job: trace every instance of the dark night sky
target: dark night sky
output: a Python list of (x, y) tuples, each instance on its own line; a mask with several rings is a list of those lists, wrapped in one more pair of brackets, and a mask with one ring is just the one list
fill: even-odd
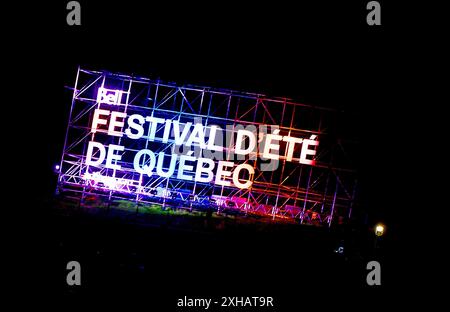
[[(59, 162), (70, 105), (70, 91), (64, 87), (73, 85), (78, 65), (95, 70), (103, 69), (148, 77), (159, 77), (165, 81), (203, 85), (289, 97), (304, 103), (332, 107), (345, 111), (349, 119), (349, 127), (355, 127), (354, 135), (360, 140), (360, 156), (357, 162), (360, 179), (360, 204), (369, 212), (372, 221), (384, 220), (393, 231), (397, 228), (406, 208), (402, 202), (406, 187), (400, 182), (406, 171), (399, 166), (403, 161), (401, 150), (406, 145), (402, 111), (407, 107), (400, 90), (400, 74), (404, 68), (402, 43), (403, 35), (391, 18), (395, 9), (383, 0), (382, 27), (369, 27), (366, 23), (366, 1), (308, 1), (300, 5), (295, 1), (244, 4), (240, 2), (174, 3), (155, 4), (150, 0), (145, 6), (139, 1), (120, 2), (100, 1), (95, 3), (82, 1), (82, 27), (70, 27), (65, 24), (65, 0), (58, 7), (49, 3), (38, 3), (21, 8), (17, 12), (26, 14), (30, 26), (13, 36), (14, 46), (20, 50), (21, 59), (15, 70), (19, 88), (14, 94), (21, 94), (22, 81), (28, 81), (27, 92), (31, 95), (21, 109), (31, 130), (27, 134), (27, 149), (36, 152), (32, 167), (38, 182), (34, 184), (30, 194), (42, 200), (53, 194), (56, 178), (51, 169)], [(17, 157), (25, 170), (30, 161), (26, 152), (7, 156)], [(21, 183), (27, 175), (27, 170), (15, 176)]]
[(68, 115), (70, 91), (64, 87), (73, 85), (77, 66), (141, 75), (145, 77), (159, 77), (163, 80), (256, 92), (276, 96), (286, 96), (308, 104), (334, 107), (345, 111), (351, 127), (356, 126), (354, 134), (361, 142), (361, 155), (358, 160), (362, 203), (376, 219), (397, 218), (402, 172), (398, 165), (406, 134), (401, 123), (404, 118), (402, 112), (407, 106), (400, 91), (400, 76), (405, 67), (403, 45), (405, 33), (391, 18), (398, 13), (387, 3), (383, 3), (382, 27), (368, 27), (365, 20), (367, 12), (364, 1), (335, 2), (313, 1), (291, 4), (282, 2), (275, 4), (243, 4), (239, 2), (182, 4), (162, 3), (144, 5), (137, 1), (117, 2), (101, 1), (96, 3), (80, 1), (82, 8), (82, 26), (70, 27), (65, 24), (66, 10), (63, 2), (60, 6), (40, 3), (21, 8), (18, 12), (24, 13), (30, 25), (13, 38), (13, 44), (23, 55), (16, 71), (17, 81), (32, 80), (27, 89), (35, 97), (25, 105), (29, 122), (45, 140), (35, 139), (30, 142), (34, 149), (39, 151), (34, 168), (43, 181), (32, 190), (42, 198), (52, 193), (56, 179), (50, 169), (59, 160)]
[[(276, 96), (285, 96), (310, 104), (334, 107), (343, 110), (357, 129), (354, 134), (361, 142), (362, 155), (359, 160), (362, 200), (367, 208), (382, 218), (388, 217), (385, 211), (391, 210), (390, 203), (377, 194), (393, 191), (392, 178), (395, 174), (385, 151), (398, 146), (389, 146), (396, 123), (396, 112), (403, 104), (390, 95), (395, 86), (397, 50), (393, 47), (396, 43), (388, 13), (383, 16), (383, 26), (378, 28), (368, 27), (365, 23), (366, 10), (363, 2), (355, 1), (343, 4), (308, 1), (308, 4), (248, 5), (226, 3), (217, 6), (184, 4), (174, 6), (166, 4), (146, 5), (131, 2), (124, 4), (82, 3), (82, 26), (78, 28), (65, 26), (62, 12), (55, 11), (52, 18), (46, 20), (43, 42), (38, 47), (41, 71), (39, 76), (48, 96), (38, 111), (48, 142), (41, 169), (49, 177), (49, 169), (59, 158), (69, 106), (67, 94), (71, 93), (63, 87), (73, 85), (77, 66), (136, 74), (144, 76), (159, 77), (163, 80), (264, 93)], [(50, 176), (44, 186), (51, 190), (54, 182)]]

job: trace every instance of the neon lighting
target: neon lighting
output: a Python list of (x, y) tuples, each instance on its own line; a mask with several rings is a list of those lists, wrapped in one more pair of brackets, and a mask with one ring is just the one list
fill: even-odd
[[(177, 121), (134, 114), (129, 116), (125, 113), (100, 109), (95, 109), (91, 132), (97, 132), (99, 124), (108, 127), (107, 135), (120, 137), (124, 135), (132, 140), (145, 139), (149, 141), (157, 141), (168, 142), (173, 140), (175, 144), (188, 147), (197, 146), (202, 150), (211, 148), (218, 152), (217, 146), (209, 142), (216, 142), (216, 138), (210, 135), (216, 136), (221, 129), (214, 127), (214, 132), (209, 132), (208, 144), (206, 145), (207, 127), (200, 123), (187, 122), (183, 124)], [(317, 146), (319, 143), (314, 135), (309, 139), (302, 139), (289, 136), (280, 136), (280, 129), (275, 129), (273, 133), (261, 137), (259, 144), (264, 146), (261, 158), (279, 160), (280, 141), (288, 141), (286, 161), (293, 161), (294, 143), (303, 144), (298, 160), (302, 164), (315, 165), (314, 160), (306, 158), (317, 153), (309, 146)], [(100, 142), (90, 141), (88, 147), (86, 164), (93, 166), (98, 166), (102, 164), (106, 154), (106, 168), (120, 170), (121, 166), (117, 162), (121, 160), (121, 156), (116, 152), (124, 151), (124, 146), (110, 144), (107, 150)], [(252, 180), (247, 180), (242, 183), (238, 177), (240, 170), (248, 170), (249, 177), (253, 177), (254, 170), (251, 165), (239, 165), (233, 173), (224, 167), (236, 167), (233, 161), (219, 161), (216, 174), (215, 184), (223, 186), (234, 186), (244, 190), (252, 186)], [(206, 172), (209, 178), (206, 180), (200, 176), (204, 170), (201, 166), (207, 162), (200, 157), (193, 157), (191, 151), (191, 155), (182, 155), (178, 156), (179, 165), (176, 177), (181, 180), (201, 182), (211, 182), (211, 171)], [(257, 143), (257, 138), (255, 132), (238, 128), (237, 132), (234, 153), (238, 155), (247, 155), (254, 153)], [(135, 172), (149, 176), (153, 176), (156, 163), (156, 157), (152, 150), (144, 149), (137, 152), (133, 162)], [(157, 173), (162, 173), (161, 177), (171, 177), (175, 169), (176, 156), (172, 155), (171, 165), (165, 173), (163, 169), (163, 160), (158, 160), (158, 166)], [(92, 160), (95, 146), (101, 152), (96, 161)], [(156, 136), (158, 126), (164, 127), (163, 138)], [(150, 164), (141, 165), (143, 156), (148, 156)], [(148, 136), (144, 136), (145, 131), (144, 124), (149, 123), (147, 130)], [(246, 138), (249, 142), (248, 147), (243, 147)], [(201, 165), (193, 166), (200, 160)], [(128, 125), (125, 131), (118, 130), (123, 128)], [(184, 172), (197, 172), (193, 175)], [(171, 127), (173, 135), (170, 139)], [(208, 169), (215, 169), (211, 165)], [(138, 131), (135, 134), (131, 129)], [(108, 118), (99, 118), (103, 116)]]

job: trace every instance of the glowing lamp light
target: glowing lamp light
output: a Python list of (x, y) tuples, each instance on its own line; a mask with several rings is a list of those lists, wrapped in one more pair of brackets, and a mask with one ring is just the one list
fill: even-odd
[(379, 225), (376, 225), (375, 230), (375, 235), (377, 236), (381, 236), (383, 235), (385, 230), (385, 226), (381, 224), (377, 224)]
[(55, 170), (59, 170), (60, 168), (60, 166), (59, 165), (55, 165)]

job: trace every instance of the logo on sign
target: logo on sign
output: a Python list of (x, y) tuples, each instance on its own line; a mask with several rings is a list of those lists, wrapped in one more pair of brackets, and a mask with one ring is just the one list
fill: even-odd
[(120, 105), (121, 103), (123, 93), (127, 93), (126, 92), (119, 90), (107, 89), (102, 87), (98, 89), (97, 100), (98, 103), (102, 103), (114, 105)]

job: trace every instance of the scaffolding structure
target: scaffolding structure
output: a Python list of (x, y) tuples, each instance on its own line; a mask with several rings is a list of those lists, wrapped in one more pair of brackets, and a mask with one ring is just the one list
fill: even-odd
[[(352, 153), (355, 149), (355, 143), (336, 136), (340, 113), (332, 109), (298, 103), (286, 98), (272, 98), (265, 95), (189, 85), (179, 85), (151, 79), (102, 71), (95, 71), (78, 68), (58, 178), (58, 192), (65, 194), (74, 194), (81, 199), (93, 194), (111, 199), (125, 199), (137, 202), (154, 203), (188, 209), (215, 209), (219, 212), (236, 211), (247, 214), (269, 216), (274, 219), (289, 219), (299, 223), (331, 226), (333, 222), (344, 223), (351, 218), (357, 187), (357, 175), (352, 162)], [(249, 125), (260, 126), (275, 125), (280, 134), (301, 137), (316, 136), (320, 142), (313, 166), (290, 162), (282, 154), (279, 163), (272, 171), (261, 170), (259, 163), (248, 158), (234, 162), (251, 164), (255, 169), (252, 186), (246, 189), (178, 179), (176, 174), (168, 178), (155, 175), (148, 177), (133, 170), (132, 154), (142, 149), (150, 149), (156, 153), (163, 152), (168, 155), (173, 154), (174, 142), (167, 144), (146, 140), (131, 140), (125, 137), (112, 137), (100, 132), (92, 133), (91, 127), (94, 111), (107, 105), (96, 100), (98, 88), (105, 87), (123, 90), (123, 101), (113, 109), (128, 114), (139, 114), (166, 119), (178, 120), (181, 124), (195, 120), (206, 126), (217, 125), (232, 132), (236, 131), (238, 125)], [(121, 170), (107, 168), (101, 165), (91, 169), (86, 163), (86, 154), (88, 142), (98, 140), (106, 144), (116, 144), (125, 146), (120, 162)], [(96, 173), (108, 179), (92, 179)], [(225, 146), (225, 152), (231, 151), (233, 146)], [(155, 133), (162, 132), (162, 125)]]

